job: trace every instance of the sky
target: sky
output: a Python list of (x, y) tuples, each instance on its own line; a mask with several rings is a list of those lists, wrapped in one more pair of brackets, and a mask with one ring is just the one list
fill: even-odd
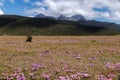
[(10, 14), (15, 15), (27, 16), (31, 17), (36, 15), (40, 13), (44, 14), (48, 16), (61, 16), (59, 15), (71, 16), (76, 14), (80, 14), (84, 16), (86, 19), (91, 20), (96, 20), (106, 22), (112, 22), (120, 24), (120, 0), (0, 0), (0, 15)]

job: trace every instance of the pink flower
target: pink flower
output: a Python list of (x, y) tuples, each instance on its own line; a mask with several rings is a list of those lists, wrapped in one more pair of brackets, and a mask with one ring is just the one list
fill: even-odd
[(0, 52), (0, 54), (5, 54), (5, 52)]
[(54, 74), (56, 74), (60, 73), (60, 69), (56, 69), (55, 71), (54, 69)]
[(114, 65), (109, 62), (108, 61), (105, 65), (105, 67), (109, 68), (110, 69), (114, 69)]
[(20, 74), (17, 76), (17, 80), (26, 80), (24, 74)]
[(59, 62), (62, 64), (65, 64), (65, 61), (63, 59)]
[(59, 80), (65, 80), (67, 79), (63, 76), (59, 76), (58, 79)]
[(17, 72), (19, 73), (23, 71), (22, 70), (21, 68), (17, 68), (16, 71)]
[(96, 65), (94, 63), (90, 63), (92, 64), (89, 64), (89, 66), (93, 66), (92, 67)]
[(96, 60), (96, 57), (91, 57), (90, 60)]
[(16, 77), (17, 75), (17, 73), (12, 74), (9, 76), (13, 77)]
[(107, 78), (109, 79), (105, 79), (108, 80), (112, 80), (112, 78)]
[(32, 70), (35, 71), (39, 70), (41, 68), (45, 68), (45, 66), (41, 64), (32, 64)]
[(50, 54), (50, 51), (45, 51), (43, 52), (38, 56), (43, 57), (44, 57), (49, 54)]
[(79, 79), (81, 78), (76, 74), (73, 74), (69, 77), (74, 80)]
[(116, 63), (114, 66), (114, 70), (120, 71), (120, 63)]
[(10, 77), (5, 80), (13, 80), (13, 77)]
[(48, 74), (44, 74), (42, 75), (44, 79), (45, 80), (50, 80), (50, 75)]
[(78, 55), (73, 56), (77, 59), (81, 59), (82, 57), (79, 55)]
[(104, 75), (103, 73), (99, 75), (98, 74), (96, 78), (98, 79), (96, 80), (106, 80), (107, 79)]
[(34, 73), (29, 73), (30, 78), (33, 79), (35, 78)]
[(82, 76), (83, 77), (87, 78), (91, 76), (87, 73), (83, 73)]

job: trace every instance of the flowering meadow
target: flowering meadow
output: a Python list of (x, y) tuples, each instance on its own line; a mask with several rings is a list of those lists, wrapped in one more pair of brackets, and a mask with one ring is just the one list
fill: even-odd
[(119, 78), (120, 70), (120, 36), (33, 36), (33, 38), (32, 42), (25, 42), (26, 38), (26, 36), (1, 36), (0, 39), (0, 80), (120, 80)]

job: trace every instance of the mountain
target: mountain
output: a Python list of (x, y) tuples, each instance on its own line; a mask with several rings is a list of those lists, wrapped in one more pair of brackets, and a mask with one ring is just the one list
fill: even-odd
[(57, 20), (69, 20), (69, 18), (63, 15), (59, 15), (61, 16), (57, 17)]
[(120, 25), (113, 23), (102, 22), (91, 20), (87, 21), (89, 20), (81, 20), (77, 21), (63, 20), (66, 18), (63, 16), (64, 19), (58, 20), (51, 18), (35, 18), (27, 17), (12, 15), (0, 15), (0, 35), (5, 35), (3, 34), (12, 35), (30, 35), (28, 34), (33, 35), (45, 35), (56, 36), (60, 35), (63, 36), (67, 35), (71, 36), (72, 34), (72, 36), (79, 35), (119, 35), (120, 33)]
[(33, 18), (51, 18), (59, 20), (66, 20), (75, 21), (82, 20), (86, 20), (82, 15), (78, 14), (68, 17), (64, 16), (66, 15), (61, 15), (57, 17), (49, 16), (44, 15), (44, 14), (41, 13), (37, 15)]
[(81, 20), (85, 21), (86, 20), (82, 15), (78, 14), (76, 15), (74, 15), (68, 18), (72, 21), (76, 21)]
[(55, 17), (51, 16), (47, 16), (41, 13), (37, 15), (33, 18), (48, 18), (57, 19)]
[(47, 18), (49, 17), (41, 13), (37, 15), (36, 14), (35, 18)]

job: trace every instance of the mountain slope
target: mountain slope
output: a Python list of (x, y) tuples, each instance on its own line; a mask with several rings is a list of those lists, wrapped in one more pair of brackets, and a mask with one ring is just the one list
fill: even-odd
[(120, 25), (113, 23), (103, 22), (92, 20), (85, 21), (83, 20), (79, 20), (78, 22), (83, 25), (90, 26), (97, 26), (95, 27), (100, 26), (107, 28), (109, 28), (115, 30), (120, 31)]
[(0, 27), (4, 26), (5, 25), (14, 21), (16, 21), (27, 17), (25, 17), (15, 15), (0, 15)]
[[(12, 35), (30, 35), (28, 34), (35, 35), (63, 35), (63, 36), (66, 35), (116, 35), (120, 34), (120, 32), (115, 29), (114, 29), (110, 27), (107, 26), (116, 25), (112, 23), (106, 23), (95, 21), (97, 22), (93, 21), (85, 21), (81, 20), (77, 22), (76, 21), (62, 20), (58, 20), (50, 18), (36, 18), (20, 17), (13, 16), (10, 18), (11, 19), (7, 21), (6, 18), (0, 18), (0, 20), (1, 20), (5, 23), (7, 23), (0, 27), (0, 35), (5, 35), (3, 34)], [(116, 24), (117, 28), (119, 28), (119, 25)], [(3, 21), (5, 20), (6, 22)]]

